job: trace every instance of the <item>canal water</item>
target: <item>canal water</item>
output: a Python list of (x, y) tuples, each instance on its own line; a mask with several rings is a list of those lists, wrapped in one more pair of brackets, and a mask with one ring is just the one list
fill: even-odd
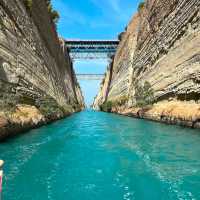
[(33, 130), (26, 134), (10, 139), (5, 142), (0, 144), (0, 158), (5, 160), (3, 192), (3, 200), (115, 200), (196, 200), (200, 199), (200, 131), (176, 126), (170, 126), (153, 122), (125, 117), (106, 113), (91, 111), (84, 111), (50, 125), (37, 129)]

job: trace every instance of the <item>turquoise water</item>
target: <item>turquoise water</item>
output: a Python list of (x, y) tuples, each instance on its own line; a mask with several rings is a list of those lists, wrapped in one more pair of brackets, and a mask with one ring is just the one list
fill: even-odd
[(176, 126), (172, 126), (105, 113), (89, 111), (84, 111), (50, 125), (31, 131), (27, 134), (21, 135), (17, 137), (0, 144), (0, 158), (5, 160), (5, 173), (3, 189), (3, 200), (101, 200), (174, 200), (178, 199), (183, 200), (195, 200), (200, 199), (200, 137), (199, 130), (194, 130)]

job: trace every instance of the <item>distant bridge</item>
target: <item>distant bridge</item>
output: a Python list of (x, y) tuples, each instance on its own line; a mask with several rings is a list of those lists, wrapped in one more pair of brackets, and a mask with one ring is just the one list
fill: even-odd
[(65, 46), (68, 48), (70, 56), (73, 60), (80, 59), (104, 59), (112, 57), (116, 52), (119, 42), (118, 40), (65, 40)]
[(104, 78), (104, 74), (76, 74), (77, 79), (80, 80), (102, 80)]

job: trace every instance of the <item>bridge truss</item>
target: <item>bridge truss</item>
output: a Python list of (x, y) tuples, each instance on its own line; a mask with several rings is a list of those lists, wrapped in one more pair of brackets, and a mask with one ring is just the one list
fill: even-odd
[(116, 52), (119, 42), (118, 40), (66, 40), (65, 42), (65, 46), (66, 46), (69, 52), (70, 56), (73, 60), (80, 59), (104, 59), (111, 58)]
[(77, 79), (80, 80), (102, 80), (104, 78), (104, 74), (76, 74)]

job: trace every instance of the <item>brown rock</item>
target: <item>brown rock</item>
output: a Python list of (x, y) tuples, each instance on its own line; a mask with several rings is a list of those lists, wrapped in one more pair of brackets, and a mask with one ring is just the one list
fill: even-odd
[(8, 125), (8, 123), (7, 119), (1, 116), (0, 117), (0, 128), (4, 127)]

